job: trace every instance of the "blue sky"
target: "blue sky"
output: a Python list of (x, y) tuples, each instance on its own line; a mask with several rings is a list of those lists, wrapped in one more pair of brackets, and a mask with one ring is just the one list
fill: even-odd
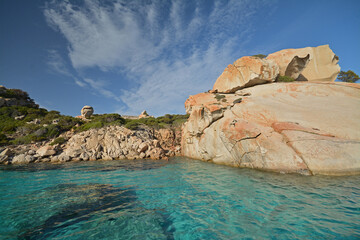
[(209, 90), (226, 66), (242, 56), (258, 54), (268, 54), (285, 48), (297, 48), (329, 44), (331, 48), (340, 58), (340, 67), (345, 71), (351, 69), (360, 75), (360, 0), (325, 1), (321, 0), (280, 0), (276, 1), (246, 0), (159, 1), (89, 0), (80, 1), (0, 0), (0, 84), (10, 88), (19, 88), (28, 92), (32, 98), (43, 107), (73, 116), (79, 115), (83, 105), (92, 105), (97, 113), (113, 113), (137, 115), (145, 109), (152, 115), (159, 116), (168, 113), (185, 113), (184, 102), (188, 96)]

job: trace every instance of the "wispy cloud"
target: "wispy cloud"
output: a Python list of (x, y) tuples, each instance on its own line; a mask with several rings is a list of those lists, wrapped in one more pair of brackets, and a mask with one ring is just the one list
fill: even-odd
[(243, 43), (250, 40), (251, 28), (251, 18), (256, 12), (258, 6), (265, 2), (243, 0), (215, 1), (152, 1), (148, 2), (140, 1), (116, 1), (106, 2), (85, 0), (82, 6), (75, 5), (67, 1), (54, 1), (46, 5), (44, 13), (50, 26), (62, 33), (69, 43), (68, 52), (73, 68), (82, 73), (89, 69), (97, 68), (104, 72), (120, 72), (127, 77), (127, 81), (131, 81), (136, 86), (129, 89), (125, 88), (120, 84), (116, 85), (116, 79), (108, 79), (113, 86), (118, 86), (119, 97), (105, 88), (104, 82), (92, 80), (92, 76), (85, 76), (74, 81), (80, 86), (88, 85), (103, 95), (115, 100), (124, 102), (127, 106), (121, 109), (126, 113), (131, 114), (138, 113), (145, 108), (154, 115), (175, 112), (184, 112), (183, 103), (189, 95), (210, 89), (217, 77), (225, 67), (236, 59), (241, 52)]
[(57, 50), (56, 50), (50, 49), (52, 50), (48, 50), (48, 61), (47, 63), (50, 68), (53, 72), (63, 74), (63, 75), (71, 77), (72, 75), (69, 71), (67, 65), (66, 67), (66, 63)]
[(120, 101), (120, 98), (118, 97), (110, 91), (105, 89), (106, 83), (107, 82), (101, 81), (97, 81), (87, 78), (85, 78), (84, 81), (89, 84), (92, 88), (104, 96), (108, 98), (115, 99), (113, 100)]

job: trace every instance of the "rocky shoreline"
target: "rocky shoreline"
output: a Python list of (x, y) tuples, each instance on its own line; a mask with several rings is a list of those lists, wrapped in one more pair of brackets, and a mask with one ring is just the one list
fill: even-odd
[[(15, 144), (0, 148), (0, 164), (23, 164), (41, 162), (61, 163), (71, 161), (84, 161), (126, 159), (167, 159), (173, 156), (183, 156), (206, 161), (238, 167), (252, 168), (269, 171), (310, 175), (348, 175), (360, 173), (360, 91), (359, 84), (334, 82), (340, 70), (338, 63), (339, 59), (327, 45), (297, 49), (287, 49), (265, 56), (248, 56), (240, 58), (226, 68), (216, 81), (212, 89), (207, 92), (191, 96), (185, 101), (186, 115), (175, 115), (173, 120), (165, 116), (158, 119), (148, 115), (145, 111), (138, 116), (128, 116), (124, 118), (117, 114), (108, 114), (92, 116), (94, 109), (86, 105), (77, 118), (62, 116), (57, 112), (48, 112), (44, 109), (34, 109), (44, 118), (40, 121), (21, 114), (15, 109), (7, 118), (11, 128), (12, 121), (24, 121), (14, 129), (23, 134), (32, 126), (33, 134), (29, 140), (36, 143), (28, 144)], [(32, 99), (20, 90), (9, 91), (3, 87), (0, 92), (6, 99), (0, 102), (4, 107), (20, 103), (37, 108)], [(176, 120), (182, 120), (175, 125), (165, 125)], [(2, 133), (3, 140), (9, 137)], [(11, 99), (12, 96), (18, 97), (16, 101)], [(57, 136), (63, 141), (55, 141)], [(57, 135), (51, 136), (54, 130)], [(53, 119), (53, 115), (61, 119)]]
[(22, 164), (42, 162), (63, 163), (61, 162), (78, 161), (110, 160), (121, 159), (166, 159), (181, 153), (180, 138), (180, 130), (168, 129), (159, 129), (157, 130), (145, 127), (137, 130), (131, 130), (121, 126), (107, 126), (107, 127), (76, 133), (69, 131), (59, 136), (67, 140), (65, 144), (57, 144), (51, 145), (52, 141), (15, 146), (8, 146), (1, 149), (0, 160), (0, 164)]

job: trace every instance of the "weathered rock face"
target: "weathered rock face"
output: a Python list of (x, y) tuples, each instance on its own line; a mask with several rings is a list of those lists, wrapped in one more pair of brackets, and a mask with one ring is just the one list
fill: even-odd
[(82, 118), (89, 119), (92, 115), (94, 113), (94, 109), (90, 106), (84, 106), (81, 110), (81, 114)]
[(255, 57), (243, 57), (228, 66), (216, 81), (213, 87), (213, 91), (221, 92), (226, 93), (234, 93), (235, 91), (243, 88), (275, 81), (276, 78), (279, 73), (279, 68), (272, 60), (262, 59)]
[(287, 49), (271, 54), (265, 59), (261, 59), (257, 57), (243, 57), (228, 66), (216, 81), (211, 92), (229, 93), (233, 93), (237, 90), (257, 85), (276, 81), (278, 76), (288, 76), (300, 81), (329, 81), (333, 82), (336, 78), (340, 70), (338, 63), (338, 58), (329, 47), (328, 45), (322, 45), (324, 46), (302, 48), (300, 49)]
[(321, 82), (293, 82), (291, 83), (275, 83), (256, 86), (245, 89), (234, 94), (224, 94), (220, 97), (210, 93), (202, 93), (190, 97), (185, 104), (186, 110), (190, 115), (188, 122), (184, 126), (182, 136), (182, 155), (189, 157), (221, 164), (282, 172), (295, 172), (307, 174), (317, 174), (340, 175), (360, 173), (360, 115), (360, 86), (355, 84)]
[[(328, 81), (332, 82), (336, 80), (337, 75), (340, 71), (340, 67), (338, 64), (339, 59), (330, 48), (328, 44), (316, 47), (309, 47), (297, 49), (287, 49), (276, 52), (268, 55), (266, 59), (274, 61), (279, 67), (280, 71), (280, 75), (285, 76), (285, 75), (294, 77), (296, 79), (300, 76), (299, 80), (316, 81)], [(305, 65), (302, 70), (300, 70), (301, 76), (300, 74), (292, 76), (290, 63), (294, 62), (296, 57), (299, 59), (304, 59), (303, 63), (300, 62), (296, 65)], [(307, 61), (306, 59), (309, 55), (308, 64), (303, 64)]]

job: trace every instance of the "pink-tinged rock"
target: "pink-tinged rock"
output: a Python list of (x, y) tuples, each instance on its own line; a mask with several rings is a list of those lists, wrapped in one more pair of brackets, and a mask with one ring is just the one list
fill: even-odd
[[(291, 83), (279, 83), (267, 84), (251, 87), (245, 90), (250, 94), (241, 97), (242, 101), (233, 105), (233, 100), (239, 97), (234, 94), (225, 94), (226, 102), (214, 100), (214, 94), (204, 93), (192, 96), (185, 103), (187, 111), (190, 115), (189, 119), (183, 127), (182, 140), (182, 155), (189, 157), (221, 164), (282, 172), (296, 172), (306, 174), (345, 175), (349, 174), (360, 173), (360, 103), (360, 86), (356, 84), (321, 82), (295, 82)], [(214, 103), (219, 110), (212, 111)]]

